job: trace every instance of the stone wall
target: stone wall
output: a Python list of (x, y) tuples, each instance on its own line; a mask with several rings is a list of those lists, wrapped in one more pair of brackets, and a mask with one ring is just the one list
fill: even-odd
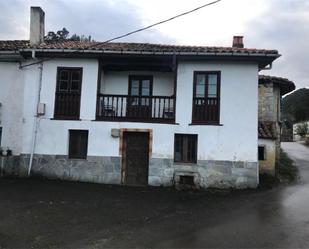
[(172, 159), (151, 159), (149, 169), (149, 184), (156, 186), (168, 186), (177, 185), (181, 175), (194, 176), (194, 183), (197, 188), (256, 188), (258, 184), (257, 174), (258, 168), (258, 164), (255, 162), (243, 162), (221, 161), (199, 160), (197, 164), (175, 164)]
[(274, 122), (276, 126), (276, 135), (275, 133), (276, 138), (273, 140), (275, 148), (267, 151), (271, 156), (271, 160), (267, 160), (267, 163), (261, 162), (262, 167), (260, 167), (260, 173), (265, 173), (275, 175), (275, 169), (279, 162), (280, 156), (281, 129), (280, 125), (281, 113), (281, 97), (280, 88), (272, 83), (265, 84), (259, 84), (259, 104), (258, 121), (267, 121)]
[(0, 176), (19, 176), (19, 170), (20, 160), (20, 156), (0, 156)]
[[(167, 159), (151, 158), (149, 164), (149, 185), (154, 186), (171, 186), (179, 184), (180, 175), (193, 176), (195, 187), (200, 188), (255, 188), (258, 184), (257, 174), (258, 166), (256, 162), (242, 162), (220, 161), (200, 161), (196, 164), (175, 164), (172, 159)], [(31, 172), (31, 175), (45, 177), (53, 179), (59, 179), (75, 181), (111, 184), (121, 184), (121, 157), (93, 157), (89, 156), (87, 160), (69, 159), (65, 156), (39, 155), (35, 155)], [(2, 168), (6, 175), (15, 175), (23, 177), (27, 175), (29, 160), (29, 155), (23, 155), (18, 157), (5, 158)]]
[(261, 85), (260, 83), (259, 88), (259, 96), (258, 117), (259, 121), (268, 121), (277, 122), (277, 114), (276, 112), (277, 108), (275, 108), (275, 100), (273, 84), (265, 84)]
[(278, 153), (277, 148), (277, 144), (276, 140), (268, 139), (259, 139), (258, 144), (259, 142), (259, 146), (261, 146), (265, 147), (266, 152), (265, 155), (265, 160), (260, 160), (259, 163), (259, 170), (260, 174), (266, 174), (270, 175), (275, 176), (276, 172), (276, 162)]
[[(43, 155), (35, 155), (32, 166), (31, 175), (44, 177), (52, 179), (57, 179), (87, 182), (111, 184), (121, 184), (121, 178), (120, 157), (93, 157), (89, 156), (86, 160), (72, 159), (68, 159), (67, 156)], [(19, 157), (5, 157), (2, 169), (5, 175), (13, 175), (22, 177), (27, 176), (29, 161), (29, 155), (22, 155)]]

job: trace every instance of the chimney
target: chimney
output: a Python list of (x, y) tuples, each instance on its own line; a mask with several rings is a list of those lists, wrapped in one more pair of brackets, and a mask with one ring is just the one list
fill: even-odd
[(38, 45), (44, 41), (45, 27), (45, 14), (41, 7), (31, 7), (30, 20), (30, 45), (34, 46)]
[(243, 37), (244, 36), (234, 36), (233, 39), (233, 48), (244, 48)]

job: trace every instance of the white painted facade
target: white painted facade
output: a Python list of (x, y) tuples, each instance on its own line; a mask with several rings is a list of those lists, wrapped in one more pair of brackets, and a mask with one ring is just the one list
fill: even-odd
[(12, 149), (15, 154), (19, 154), (22, 150), (23, 134), (22, 130), (23, 116), (24, 92), (24, 74), (18, 69), (20, 64), (12, 62), (0, 62), (0, 104), (1, 102), (0, 111), (0, 127), (2, 127), (2, 138), (1, 145), (2, 147)]
[[(40, 102), (46, 104), (46, 114), (40, 118), (35, 154), (68, 155), (68, 129), (89, 129), (88, 156), (119, 156), (119, 139), (111, 137), (111, 128), (136, 128), (153, 130), (153, 150), (152, 157), (157, 158), (173, 158), (174, 150), (174, 133), (198, 134), (198, 160), (220, 160), (257, 162), (257, 148), (258, 64), (247, 64), (221, 62), (213, 63), (179, 62), (177, 78), (176, 124), (161, 124), (95, 121), (98, 68), (98, 61), (94, 59), (55, 59), (43, 63), (43, 76)], [(29, 154), (31, 150), (33, 123), (35, 113), (39, 79), (38, 65), (19, 70), (17, 64), (1, 64), (1, 88), (6, 90), (0, 92), (0, 101), (2, 105), (3, 146), (11, 147), (14, 154)], [(193, 71), (221, 71), (221, 91), (220, 126), (191, 125), (193, 86)], [(83, 67), (80, 121), (67, 121), (53, 120), (57, 67)], [(131, 72), (109, 72), (102, 75), (102, 86), (104, 93), (126, 94), (128, 90), (128, 74), (154, 74), (154, 95), (163, 95), (168, 96), (173, 94), (173, 75), (169, 73)]]
[(128, 94), (128, 75), (152, 75), (155, 83), (153, 85), (153, 95), (162, 96), (169, 96), (173, 95), (174, 91), (174, 77), (173, 73), (167, 72), (168, 73), (160, 72), (138, 71), (116, 72), (115, 71), (111, 72), (107, 71), (106, 73), (102, 72), (101, 77), (101, 93), (110, 94), (124, 94), (124, 95)]

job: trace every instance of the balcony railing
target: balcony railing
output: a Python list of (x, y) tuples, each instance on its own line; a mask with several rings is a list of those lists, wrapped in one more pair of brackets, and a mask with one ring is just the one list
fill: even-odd
[(150, 122), (154, 122), (171, 123), (175, 122), (175, 98), (172, 96), (139, 96), (119, 95), (103, 94), (99, 94), (97, 100), (97, 114), (96, 116), (97, 120), (116, 121), (127, 121)]
[(197, 97), (193, 98), (193, 115), (192, 122), (195, 123), (201, 123), (218, 124), (219, 122), (219, 102), (218, 98), (195, 98)]

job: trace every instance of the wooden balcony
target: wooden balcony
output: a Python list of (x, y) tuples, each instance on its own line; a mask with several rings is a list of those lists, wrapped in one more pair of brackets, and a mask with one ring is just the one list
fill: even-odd
[(129, 121), (142, 122), (165, 123), (175, 123), (175, 96), (139, 96), (119, 95), (103, 94), (99, 94), (97, 98), (97, 106), (96, 119), (104, 121)]
[(193, 98), (193, 108), (192, 123), (199, 124), (219, 124), (219, 102), (218, 98)]

